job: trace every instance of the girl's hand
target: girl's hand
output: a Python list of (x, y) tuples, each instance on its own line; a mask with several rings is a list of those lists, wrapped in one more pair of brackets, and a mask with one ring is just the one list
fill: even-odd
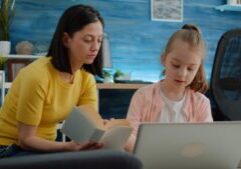
[(66, 142), (67, 144), (67, 151), (75, 151), (88, 150), (92, 150), (101, 149), (103, 146), (103, 144), (95, 142), (89, 141), (84, 143), (80, 143), (75, 141), (69, 141), (71, 142)]
[(114, 120), (115, 120), (115, 118), (112, 118), (108, 119), (103, 119), (103, 124), (105, 125), (110, 122)]
[(103, 119), (103, 124), (105, 125), (110, 121), (108, 119)]

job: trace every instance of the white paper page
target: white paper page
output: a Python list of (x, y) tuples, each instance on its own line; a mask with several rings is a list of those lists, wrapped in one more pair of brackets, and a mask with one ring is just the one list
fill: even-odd
[(75, 107), (72, 111), (68, 118), (65, 121), (61, 130), (65, 135), (69, 137), (73, 140), (80, 142), (88, 141), (89, 140), (93, 137), (93, 139), (96, 139), (91, 141), (97, 141), (101, 137), (100, 135), (98, 139), (96, 136), (98, 135), (92, 136), (97, 133), (95, 132), (98, 130), (94, 124), (87, 118), (82, 113), (81, 114), (79, 109)]
[(104, 146), (103, 148), (119, 150), (122, 150), (130, 135), (132, 130), (132, 128), (127, 126), (114, 126), (105, 132), (100, 141), (100, 142), (104, 144)]

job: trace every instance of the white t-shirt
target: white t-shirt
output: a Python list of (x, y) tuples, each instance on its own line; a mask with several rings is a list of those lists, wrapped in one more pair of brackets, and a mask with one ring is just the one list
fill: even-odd
[(160, 94), (162, 98), (165, 105), (163, 108), (161, 113), (160, 114), (159, 121), (157, 122), (165, 123), (176, 122), (180, 123), (183, 122), (187, 122), (186, 117), (183, 111), (182, 112), (182, 107), (183, 107), (186, 96), (186, 94), (184, 94), (184, 97), (179, 101), (173, 101), (167, 98), (161, 90)]

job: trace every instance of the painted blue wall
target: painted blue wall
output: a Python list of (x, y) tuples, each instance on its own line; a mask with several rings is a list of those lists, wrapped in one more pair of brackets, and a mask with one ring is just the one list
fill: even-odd
[(44, 44), (49, 42), (55, 29), (58, 19), (64, 10), (69, 6), (80, 3), (91, 5), (98, 9), (104, 18), (106, 23), (105, 31), (108, 35), (111, 47), (111, 52), (113, 63), (113, 71), (120, 69), (125, 72), (132, 72), (133, 79), (141, 79), (147, 81), (158, 81), (161, 70), (159, 63), (159, 56), (167, 41), (171, 34), (178, 29), (185, 23), (192, 23), (196, 24), (202, 29), (203, 35), (208, 47), (207, 58), (205, 64), (208, 79), (210, 76), (213, 60), (217, 43), (221, 35), (226, 31), (233, 28), (241, 27), (241, 12), (221, 12), (214, 9), (216, 6), (225, 4), (226, 0), (184, 0), (184, 11), (183, 22), (169, 22), (151, 21), (150, 12), (150, 0), (64, 0), (17, 0), (15, 17), (11, 29), (11, 39), (14, 46), (18, 41), (28, 40), (35, 44)]

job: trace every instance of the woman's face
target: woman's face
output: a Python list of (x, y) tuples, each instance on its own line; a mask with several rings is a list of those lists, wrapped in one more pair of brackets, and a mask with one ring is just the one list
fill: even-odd
[(101, 45), (103, 38), (103, 27), (100, 21), (96, 21), (98, 22), (91, 23), (85, 26), (82, 30), (78, 31), (73, 34), (73, 37), (71, 37), (66, 33), (64, 34), (63, 41), (64, 45), (68, 48), (68, 54), (70, 59), (70, 63), (79, 64), (83, 65), (84, 64), (92, 64), (97, 55)]

